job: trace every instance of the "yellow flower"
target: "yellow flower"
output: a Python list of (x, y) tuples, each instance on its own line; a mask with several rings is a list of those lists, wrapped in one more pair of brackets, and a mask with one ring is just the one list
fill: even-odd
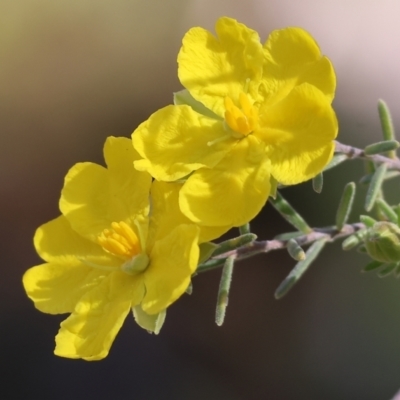
[(132, 134), (134, 146), (143, 159), (135, 162), (135, 169), (148, 172), (158, 180), (171, 181), (186, 179), (179, 196), (181, 211), (198, 225), (217, 226), (240, 226), (256, 216), (268, 198), (271, 178), (286, 185), (296, 184), (309, 179), (320, 173), (330, 160), (334, 150), (333, 140), (337, 134), (337, 120), (331, 105), (335, 88), (335, 75), (330, 61), (322, 55), (318, 46), (312, 37), (301, 28), (287, 28), (273, 32), (263, 46), (256, 32), (230, 18), (220, 18), (216, 25), (217, 38), (203, 28), (193, 28), (185, 35), (178, 59), (180, 80), (186, 90), (176, 96), (176, 105), (168, 106), (156, 112)]
[[(107, 168), (93, 163), (78, 163), (67, 174), (61, 196), (60, 205), (62, 215), (38, 228), (34, 240), (35, 248), (45, 263), (27, 270), (23, 278), (24, 289), (40, 311), (52, 314), (72, 313), (62, 324), (56, 339), (55, 354), (65, 357), (97, 360), (105, 357), (125, 318), (131, 309), (139, 325), (148, 330), (158, 333), (164, 320), (166, 308), (184, 293), (197, 266), (199, 255), (199, 229), (180, 213), (176, 199), (179, 188), (172, 185), (163, 191), (164, 182), (152, 185), (150, 175), (133, 169), (133, 161), (139, 158), (129, 139), (109, 137), (105, 143), (104, 152)], [(210, 240), (220, 235), (224, 229), (203, 228), (200, 240)]]

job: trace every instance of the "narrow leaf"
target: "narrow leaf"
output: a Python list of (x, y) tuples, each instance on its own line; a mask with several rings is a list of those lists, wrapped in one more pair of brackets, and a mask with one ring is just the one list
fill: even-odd
[(268, 199), (273, 206), (283, 217), (285, 219), (297, 229), (304, 233), (312, 233), (312, 228), (308, 226), (308, 225), (305, 221), (294, 209), (282, 196), (278, 191), (275, 199)]
[(376, 199), (376, 204), (379, 210), (386, 218), (386, 219), (395, 224), (397, 224), (398, 217), (396, 212), (393, 209), (384, 199), (380, 198)]
[[(384, 181), (400, 176), (400, 172), (392, 170), (387, 172), (386, 173), (384, 177)], [(359, 181), (360, 184), (366, 185), (370, 183), (373, 176), (373, 174), (367, 174), (369, 175), (364, 175)]]
[[(379, 100), (378, 103), (378, 110), (380, 118), (382, 131), (384, 139), (388, 141), (390, 140), (394, 140), (395, 138), (395, 133), (393, 125), (390, 111), (387, 105), (383, 100)], [(393, 158), (395, 158), (395, 151), (391, 151), (388, 153), (388, 157)]]
[(287, 243), (287, 249), (290, 256), (297, 261), (300, 261), (305, 259), (306, 257), (306, 255), (304, 251), (294, 239), (290, 239)]
[(316, 193), (320, 193), (322, 192), (323, 184), (323, 174), (321, 173), (319, 174), (313, 178), (312, 182), (313, 188)]
[(312, 244), (306, 253), (306, 258), (303, 260), (298, 262), (289, 274), (283, 281), (279, 286), (275, 292), (275, 298), (279, 299), (285, 295), (297, 282), (307, 270), (311, 264), (319, 254), (325, 245), (327, 240), (325, 238), (317, 241)]
[(354, 182), (349, 182), (345, 187), (339, 205), (336, 215), (336, 225), (339, 232), (347, 222), (349, 216), (352, 209), (353, 204), (356, 190), (356, 186)]
[(383, 183), (383, 178), (386, 172), (387, 166), (386, 164), (381, 164), (376, 170), (372, 178), (366, 195), (365, 206), (366, 211), (371, 211), (380, 192), (382, 183)]
[(378, 221), (373, 218), (367, 215), (360, 215), (360, 221), (367, 227), (371, 227)]
[(230, 255), (226, 260), (223, 268), (219, 287), (217, 300), (215, 321), (218, 326), (222, 325), (224, 321), (229, 298), (229, 293), (231, 284), (234, 262), (234, 257)]
[(375, 143), (369, 145), (364, 148), (364, 154), (367, 155), (371, 155), (389, 152), (389, 151), (393, 151), (400, 147), (400, 143), (398, 141), (394, 140), (387, 140)]
[(305, 234), (302, 232), (297, 231), (293, 232), (290, 232), (277, 235), (273, 238), (276, 240), (287, 241), (285, 240), (293, 239), (297, 237), (303, 236)]
[(252, 242), (257, 239), (257, 235), (256, 235), (252, 233), (246, 233), (248, 234), (241, 235), (237, 237), (220, 243), (218, 248), (213, 252), (213, 256), (219, 255), (225, 253), (229, 251), (234, 250), (247, 244)]

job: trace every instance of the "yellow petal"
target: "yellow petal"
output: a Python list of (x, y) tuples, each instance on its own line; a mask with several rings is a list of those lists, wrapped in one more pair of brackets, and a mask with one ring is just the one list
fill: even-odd
[(264, 153), (264, 147), (252, 134), (240, 141), (224, 159), (213, 169), (202, 169), (195, 172), (186, 182), (180, 192), (180, 207), (183, 213), (191, 220), (201, 225), (216, 226), (240, 226), (248, 222), (256, 216), (264, 205), (270, 192), (270, 169), (269, 162)]
[(67, 264), (47, 263), (28, 269), (23, 277), (23, 284), (28, 297), (34, 302), (37, 309), (43, 312), (51, 314), (69, 313), (73, 311), (79, 299), (87, 292), (97, 285), (109, 273), (89, 267), (76, 260)]
[[(181, 211), (179, 207), (179, 192), (182, 187), (181, 183), (172, 183), (154, 181), (152, 185), (152, 208), (150, 228), (151, 232), (150, 237), (153, 238), (148, 244), (152, 247), (152, 243), (156, 240), (160, 239), (168, 235), (174, 227), (183, 224), (190, 224), (192, 223)], [(216, 227), (201, 226), (200, 228), (199, 243), (210, 241), (219, 237), (225, 233), (231, 228), (230, 226)]]
[(151, 252), (150, 259), (150, 265), (144, 273), (146, 292), (145, 296), (142, 302), (142, 310), (149, 314), (155, 314), (165, 309), (182, 295), (189, 285), (191, 276), (195, 270), (197, 266), (199, 255), (198, 238), (199, 228), (194, 225), (181, 225), (176, 228), (167, 236), (160, 240), (156, 241)]
[(215, 27), (217, 38), (205, 29), (198, 27), (190, 29), (183, 39), (183, 45), (178, 56), (178, 72), (179, 78), (184, 87), (188, 89), (193, 97), (222, 118), (224, 114), (224, 100), (227, 95), (236, 102), (238, 102), (240, 93), (245, 92), (255, 100), (257, 96), (258, 85), (262, 74), (263, 52), (258, 33), (231, 18), (223, 17), (218, 20)]
[(77, 234), (71, 227), (66, 217), (61, 216), (44, 224), (37, 229), (34, 238), (34, 243), (36, 250), (41, 258), (49, 262), (53, 262), (57, 264), (72, 265), (76, 265), (76, 260), (85, 260), (92, 263), (111, 266), (118, 265), (120, 261), (104, 252), (102, 248), (97, 244)]
[(260, 118), (260, 130), (254, 133), (266, 144), (266, 151), (271, 163), (271, 173), (277, 181), (286, 185), (296, 184), (309, 179), (319, 174), (332, 158), (334, 147), (333, 141), (337, 134), (338, 126), (336, 117), (329, 101), (323, 93), (310, 84), (304, 84), (294, 88), (292, 92), (281, 102), (271, 107), (265, 109)]
[(102, 359), (106, 356), (131, 307), (140, 303), (144, 293), (144, 286), (140, 275), (132, 276), (120, 272), (110, 274), (102, 283), (81, 298), (74, 311), (61, 325), (60, 331), (56, 337), (55, 355), (70, 358), (82, 358), (89, 361)]
[(197, 113), (188, 106), (175, 106), (171, 105), (157, 111), (146, 121), (139, 126), (132, 136), (134, 147), (145, 160), (135, 161), (135, 168), (143, 171), (147, 171), (158, 180), (173, 181), (184, 177), (193, 171), (204, 166), (213, 167), (228, 151), (235, 139), (229, 138), (219, 142), (215, 140), (226, 136), (222, 121), (215, 120)]
[(91, 163), (79, 163), (70, 169), (66, 177), (60, 201), (60, 209), (67, 218), (75, 231), (95, 242), (98, 235), (105, 229), (110, 227), (112, 222), (118, 222), (123, 221), (131, 225), (138, 215), (142, 215), (148, 213), (148, 198), (151, 181), (151, 177), (146, 173), (136, 171), (133, 167), (133, 162), (138, 155), (132, 148), (131, 141), (126, 138), (108, 138), (105, 144), (104, 151), (110, 170), (105, 169), (99, 165)]
[(333, 99), (336, 85), (336, 77), (331, 63), (328, 58), (322, 55), (318, 45), (309, 33), (300, 28), (285, 28), (287, 29), (277, 30), (272, 32), (264, 46), (264, 51), (266, 62), (264, 68), (263, 87), (264, 95), (270, 105), (282, 99), (296, 86), (306, 82), (315, 86), (323, 92), (330, 101)]

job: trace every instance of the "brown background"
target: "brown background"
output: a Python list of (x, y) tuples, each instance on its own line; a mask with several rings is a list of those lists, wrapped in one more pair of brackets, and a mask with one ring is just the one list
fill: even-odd
[[(400, 283), (391, 277), (385, 280), (359, 273), (367, 258), (355, 253), (342, 254), (338, 243), (329, 247), (293, 291), (281, 301), (274, 300), (273, 292), (295, 263), (283, 252), (254, 258), (236, 268), (226, 322), (222, 329), (213, 324), (219, 270), (195, 278), (193, 296), (185, 296), (169, 309), (167, 320), (159, 336), (151, 336), (139, 329), (129, 317), (106, 360), (91, 363), (58, 358), (53, 355), (54, 337), (63, 316), (42, 315), (24, 295), (20, 278), (26, 269), (40, 262), (32, 246), (32, 236), (37, 226), (58, 215), (58, 199), (65, 173), (77, 161), (102, 162), (102, 145), (107, 135), (128, 136), (136, 126), (158, 108), (171, 102), (172, 92), (181, 89), (176, 76), (176, 57), (182, 36), (190, 27), (198, 25), (211, 29), (219, 15), (234, 17), (260, 32), (263, 39), (274, 29), (292, 25), (304, 27), (313, 34), (337, 68), (338, 88), (335, 104), (341, 126), (340, 141), (361, 146), (381, 139), (375, 103), (380, 96), (389, 102), (398, 127), (400, 112), (399, 6), (397, 1), (305, 1), (115, 0), (57, 0), (1, 0), (0, 5), (0, 248), (1, 252), (0, 307), (0, 399), (280, 399), (297, 400), (390, 399), (400, 386)], [(324, 192), (320, 195), (313, 193), (310, 183), (285, 190), (286, 195), (312, 225), (329, 225), (334, 221), (335, 209), (345, 182), (358, 179), (362, 170), (361, 162), (351, 162), (326, 174)], [(290, 229), (268, 205), (252, 226), (265, 239)], [(395, 181), (390, 194), (391, 201), (398, 202), (400, 197)], [(358, 211), (361, 210), (365, 189), (358, 191)]]

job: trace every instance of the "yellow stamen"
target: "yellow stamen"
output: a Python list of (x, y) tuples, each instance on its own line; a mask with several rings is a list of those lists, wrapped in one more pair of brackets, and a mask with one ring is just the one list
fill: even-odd
[(227, 125), (235, 132), (240, 134), (244, 136), (248, 135), (254, 131), (257, 125), (258, 121), (258, 114), (257, 110), (251, 103), (249, 98), (246, 94), (242, 92), (239, 96), (239, 102), (240, 108), (235, 105), (233, 101), (230, 97), (226, 97), (224, 101), (225, 107), (225, 120)]
[(131, 227), (122, 221), (118, 223), (114, 221), (111, 225), (111, 229), (105, 229), (102, 233), (98, 238), (99, 244), (108, 252), (116, 256), (121, 257), (125, 259), (129, 259), (141, 252), (141, 248), (140, 243), (138, 237)]

